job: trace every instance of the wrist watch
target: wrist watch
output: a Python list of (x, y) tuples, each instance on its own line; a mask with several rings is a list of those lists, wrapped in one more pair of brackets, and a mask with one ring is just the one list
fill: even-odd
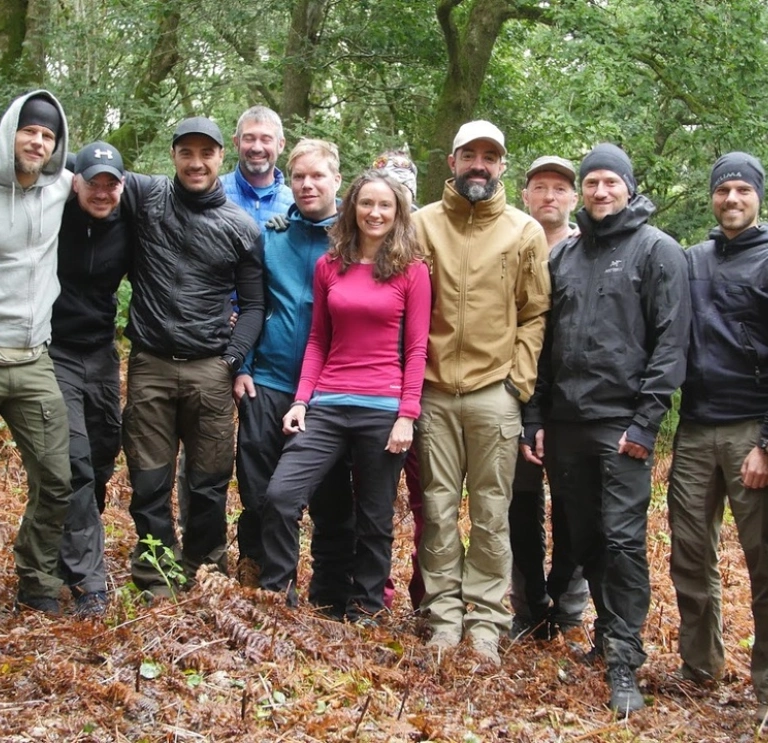
[(237, 358), (229, 354), (221, 355), (221, 359), (226, 363), (229, 368), (230, 372), (233, 374), (237, 373), (240, 369), (241, 363)]
[(758, 441), (757, 446), (760, 449), (766, 454), (768, 455), (768, 437), (761, 436)]

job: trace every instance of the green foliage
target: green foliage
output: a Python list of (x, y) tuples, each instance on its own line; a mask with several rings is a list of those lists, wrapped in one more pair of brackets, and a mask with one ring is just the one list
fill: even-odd
[(185, 574), (172, 549), (163, 544), (161, 540), (154, 538), (150, 533), (139, 542), (146, 545), (147, 549), (141, 553), (140, 558), (150, 564), (161, 577), (169, 589), (174, 599), (179, 587), (187, 582)]
[(128, 322), (128, 316), (129, 306), (132, 294), (132, 288), (130, 283), (125, 277), (121, 282), (117, 292), (116, 334), (119, 339), (123, 338), (124, 332)]
[[(169, 132), (182, 117), (197, 114), (211, 115), (229, 136), (241, 111), (256, 103), (265, 103), (285, 115), (288, 147), (301, 135), (323, 136), (341, 145), (343, 178), (347, 183), (384, 148), (408, 146), (420, 169), (420, 184), (438, 184), (446, 173), (445, 152), (457, 116), (493, 119), (507, 134), (509, 196), (516, 199), (527, 164), (543, 153), (561, 154), (578, 162), (596, 141), (619, 142), (631, 155), (640, 187), (657, 205), (656, 223), (688, 246), (703, 239), (712, 223), (707, 184), (710, 165), (724, 151), (743, 148), (768, 159), (768, 119), (762, 94), (768, 82), (768, 48), (762, 40), (768, 9), (760, 0), (610, 0), (601, 3), (561, 0), (546, 3), (476, 0), (437, 4), (434, 0), (298, 0), (292, 3), (264, 0), (242, 3), (228, 1), (98, 0), (87, 3), (64, 0), (50, 6), (50, 18), (40, 27), (18, 14), (0, 24), (0, 95), (5, 101), (31, 84), (21, 72), (38, 68), (34, 58), (25, 66), (23, 51), (45, 50), (44, 84), (60, 96), (69, 115), (72, 150), (95, 138), (110, 138), (137, 171), (169, 173)], [(451, 35), (438, 22), (436, 8), (449, 8)], [(225, 169), (233, 168), (237, 160), (229, 147)], [(490, 15), (504, 20), (500, 30), (491, 26)], [(481, 62), (489, 48), (493, 51), (487, 70)], [(305, 101), (307, 110), (299, 114), (296, 101)]]

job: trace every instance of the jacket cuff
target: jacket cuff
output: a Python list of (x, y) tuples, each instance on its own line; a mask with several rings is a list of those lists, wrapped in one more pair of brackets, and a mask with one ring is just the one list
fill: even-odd
[(760, 437), (768, 439), (768, 414), (766, 414), (763, 419), (761, 426), (760, 433)]
[(535, 441), (536, 435), (543, 427), (541, 423), (536, 422), (534, 423), (524, 423), (523, 430), (518, 443), (522, 445), (527, 445), (534, 449), (535, 445)]
[(654, 449), (656, 434), (651, 431), (642, 427), (635, 423), (631, 423), (626, 432), (626, 436), (627, 440), (635, 444), (639, 444), (648, 450), (649, 453), (652, 453)]

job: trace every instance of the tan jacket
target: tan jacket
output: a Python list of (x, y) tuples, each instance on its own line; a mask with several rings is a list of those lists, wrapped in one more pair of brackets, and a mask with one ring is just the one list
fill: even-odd
[(550, 305), (550, 286), (547, 268), (548, 246), (543, 230), (534, 219), (506, 203), (504, 187), (500, 184), (492, 199), (471, 203), (457, 192), (452, 178), (446, 182), (442, 200), (424, 207), (413, 215), (420, 241), (430, 267), (433, 297), (425, 380), (439, 389), (452, 394), (463, 394), (509, 378), (513, 392), (525, 403), (532, 394), (536, 378), (537, 363), (544, 337), (545, 315)]

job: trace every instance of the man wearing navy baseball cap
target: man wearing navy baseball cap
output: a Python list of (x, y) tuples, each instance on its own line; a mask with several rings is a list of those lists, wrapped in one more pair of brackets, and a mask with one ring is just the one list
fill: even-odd
[(124, 180), (124, 166), (119, 150), (106, 142), (99, 141), (84, 145), (75, 158), (73, 189), (77, 197), (66, 204), (59, 234), (58, 271), (61, 292), (53, 307), (50, 355), (53, 360), (57, 380), (67, 405), (70, 433), (69, 448), (73, 490), (59, 558), (62, 576), (73, 595), (75, 612), (80, 618), (103, 615), (108, 605), (104, 549), (104, 530), (100, 515), (105, 506), (106, 486), (113, 473), (115, 460), (120, 450), (120, 394), (119, 361), (114, 344), (117, 288), (128, 271), (133, 248), (130, 228), (120, 204)]
[[(128, 371), (128, 397), (124, 417), (125, 450), (133, 491), (130, 508), (139, 538), (130, 565), (135, 584), (156, 596), (167, 596), (182, 586), (177, 582), (169, 588), (164, 575), (143, 558), (149, 534), (177, 553), (188, 585), (193, 582), (199, 565), (210, 562), (226, 572), (226, 498), (234, 462), (234, 416), (231, 379), (260, 333), (264, 312), (264, 293), (262, 271), (263, 242), (258, 228), (248, 214), (227, 199), (218, 177), (223, 160), (223, 137), (217, 123), (200, 116), (183, 120), (173, 133), (171, 151), (176, 177), (127, 175), (123, 203), (130, 213), (137, 240), (136, 258), (132, 273), (133, 292), (126, 336), (133, 342)], [(171, 497), (179, 442), (185, 445), (189, 508), (181, 547), (177, 543), (171, 509)], [(241, 314), (234, 330), (230, 327), (230, 297), (236, 290)]]

